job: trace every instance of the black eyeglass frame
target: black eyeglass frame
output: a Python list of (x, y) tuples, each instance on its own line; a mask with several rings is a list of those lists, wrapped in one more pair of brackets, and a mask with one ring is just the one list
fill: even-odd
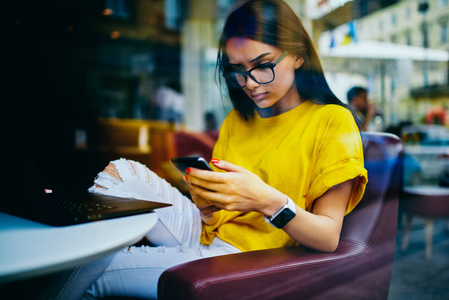
[[(224, 76), (228, 78), (228, 80), (232, 83), (234, 87), (243, 88), (246, 86), (247, 78), (249, 77), (254, 81), (259, 84), (266, 84), (270, 83), (275, 80), (275, 75), (274, 68), (282, 59), (286, 57), (289, 53), (288, 51), (283, 51), (283, 53), (272, 63), (263, 64), (262, 66), (257, 66), (247, 71), (236, 71), (224, 72)], [(259, 82), (251, 73), (252, 71), (256, 69), (260, 69), (261, 68), (270, 68), (273, 74), (273, 78), (270, 81), (266, 82)], [(245, 78), (245, 85), (241, 86), (238, 82), (235, 75), (233, 77), (233, 74), (239, 74), (244, 76)]]

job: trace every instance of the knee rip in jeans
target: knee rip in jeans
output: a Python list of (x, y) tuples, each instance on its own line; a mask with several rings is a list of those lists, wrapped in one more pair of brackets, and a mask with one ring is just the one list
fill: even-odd
[[(117, 160), (112, 161), (106, 166), (104, 170), (99, 173), (95, 179), (94, 184), (91, 189), (91, 191), (95, 191), (96, 189), (103, 190), (107, 190), (112, 186), (124, 182), (123, 176), (127, 177), (128, 172), (132, 177), (136, 176), (141, 178), (151, 186), (153, 185), (153, 180), (151, 180), (151, 171), (147, 169), (147, 167), (138, 162), (122, 158)], [(119, 173), (122, 172), (123, 174)]]
[[(103, 171), (98, 174), (96, 179), (104, 178), (111, 179), (114, 181), (121, 182), (123, 182), (123, 180), (120, 175), (115, 166), (111, 161), (105, 168)], [(103, 186), (99, 183), (96, 182), (94, 185), (96, 189), (97, 188), (104, 189), (108, 189), (108, 187)]]

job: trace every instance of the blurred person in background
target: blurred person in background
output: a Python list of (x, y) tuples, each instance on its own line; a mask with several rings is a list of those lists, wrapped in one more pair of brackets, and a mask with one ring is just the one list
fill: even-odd
[(375, 104), (374, 104), (368, 100), (368, 93), (367, 89), (363, 87), (355, 86), (350, 89), (347, 93), (347, 97), (348, 103), (357, 113), (361, 120), (360, 131), (382, 131), (382, 114)]
[(171, 122), (176, 123), (183, 123), (184, 119), (185, 105), (185, 99), (182, 93), (180, 83), (172, 80), (166, 84), (162, 85), (156, 92), (156, 110), (157, 108), (156, 118), (159, 120)]

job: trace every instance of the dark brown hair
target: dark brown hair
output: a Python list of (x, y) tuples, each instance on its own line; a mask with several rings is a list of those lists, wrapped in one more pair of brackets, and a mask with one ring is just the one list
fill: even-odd
[[(229, 39), (236, 37), (246, 38), (274, 46), (304, 59), (303, 65), (295, 71), (295, 82), (299, 93), (302, 98), (318, 104), (336, 104), (347, 108), (355, 115), (352, 109), (338, 99), (330, 89), (324, 75), (320, 60), (314, 45), (301, 21), (289, 5), (280, 0), (252, 0), (246, 2), (229, 14), (226, 20), (219, 44), (219, 50), (217, 60), (217, 71), (222, 75), (229, 67), (229, 59), (226, 53), (226, 45)], [(233, 88), (227, 81), (226, 77), (219, 76), (220, 87), (223, 78), (227, 83), (227, 89), (232, 103), (235, 109), (247, 120), (253, 116), (255, 111), (255, 104), (245, 93), (243, 89)]]

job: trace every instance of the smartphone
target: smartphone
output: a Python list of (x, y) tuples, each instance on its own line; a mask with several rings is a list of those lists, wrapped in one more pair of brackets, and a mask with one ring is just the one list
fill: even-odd
[(208, 170), (213, 171), (212, 169), (207, 162), (203, 157), (177, 157), (171, 159), (171, 163), (184, 175), (186, 175), (187, 174), (186, 169), (190, 167), (204, 170)]

